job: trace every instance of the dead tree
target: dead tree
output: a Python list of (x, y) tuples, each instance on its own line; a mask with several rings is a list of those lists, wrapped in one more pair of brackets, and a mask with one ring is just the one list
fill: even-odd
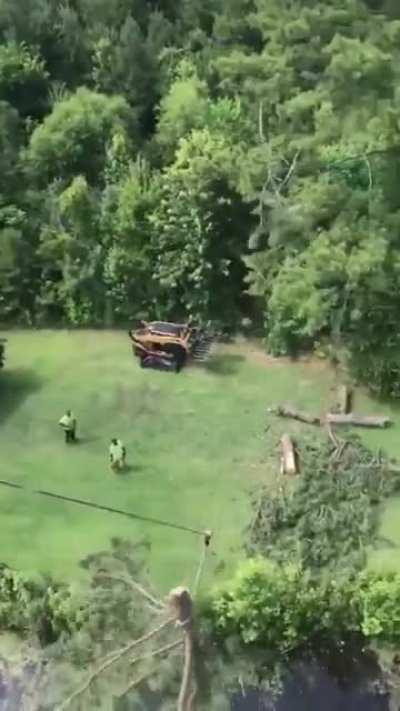
[(169, 597), (169, 603), (177, 625), (182, 629), (184, 637), (184, 666), (182, 676), (181, 686), (178, 699), (177, 711), (192, 711), (193, 707), (194, 697), (196, 692), (193, 679), (193, 665), (194, 633), (192, 612), (193, 608), (191, 595), (187, 589), (183, 587), (178, 587), (170, 592)]

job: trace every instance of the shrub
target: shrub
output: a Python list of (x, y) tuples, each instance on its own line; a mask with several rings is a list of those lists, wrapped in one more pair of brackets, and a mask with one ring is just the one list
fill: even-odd
[(240, 566), (233, 580), (216, 591), (210, 602), (210, 614), (217, 634), (221, 639), (237, 634), (245, 645), (255, 644), (266, 645), (272, 653), (284, 654), (312, 641), (316, 637), (326, 637), (331, 641), (339, 639), (345, 631), (356, 630), (359, 623), (352, 600), (352, 583), (338, 581), (334, 579), (324, 582), (312, 581), (310, 575), (299, 566), (291, 565), (282, 566), (262, 558), (255, 558), (247, 561)]
[(330, 443), (313, 438), (312, 440), (303, 439), (300, 449), (301, 475), (284, 490), (276, 493), (267, 490), (261, 498), (257, 495), (254, 502), (255, 520), (250, 529), (248, 548), (251, 554), (261, 554), (282, 562), (297, 561), (317, 572), (325, 568), (346, 565), (360, 567), (365, 563), (365, 546), (372, 541), (376, 533), (378, 520), (376, 504), (392, 493), (398, 485), (399, 475), (389, 469), (384, 459), (377, 457), (353, 437), (347, 444), (339, 461), (333, 463)]

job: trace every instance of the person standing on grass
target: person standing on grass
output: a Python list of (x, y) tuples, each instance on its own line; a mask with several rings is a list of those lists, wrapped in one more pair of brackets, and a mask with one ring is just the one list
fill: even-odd
[(76, 442), (76, 419), (73, 414), (71, 410), (67, 410), (65, 414), (60, 418), (59, 424), (64, 431), (65, 435), (65, 442), (67, 443)]
[(126, 449), (121, 440), (116, 438), (113, 438), (109, 447), (110, 465), (113, 472), (121, 471), (124, 468), (126, 459)]

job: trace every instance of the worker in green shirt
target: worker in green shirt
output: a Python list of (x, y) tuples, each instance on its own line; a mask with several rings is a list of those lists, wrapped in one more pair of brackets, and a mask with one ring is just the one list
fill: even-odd
[(71, 410), (67, 410), (65, 414), (60, 418), (59, 424), (64, 431), (65, 435), (65, 442), (67, 443), (76, 442), (76, 419), (73, 414)]

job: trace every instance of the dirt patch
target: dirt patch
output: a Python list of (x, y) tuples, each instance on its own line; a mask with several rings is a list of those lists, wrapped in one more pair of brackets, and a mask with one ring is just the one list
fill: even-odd
[(238, 354), (243, 356), (247, 361), (255, 364), (269, 367), (273, 366), (298, 367), (299, 364), (310, 369), (310, 373), (331, 371), (331, 367), (328, 361), (311, 354), (303, 355), (296, 359), (293, 359), (286, 356), (275, 357), (265, 352), (262, 342), (255, 340), (245, 340), (239, 338), (228, 344), (219, 344), (217, 348), (218, 354)]

